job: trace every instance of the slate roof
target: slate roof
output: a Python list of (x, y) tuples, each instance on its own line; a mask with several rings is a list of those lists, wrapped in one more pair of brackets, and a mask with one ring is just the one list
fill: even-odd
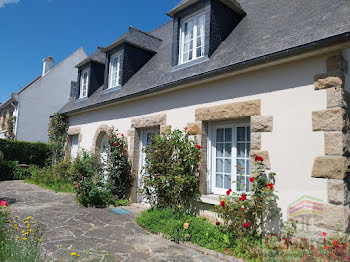
[(106, 64), (105, 63), (106, 54), (101, 51), (105, 48), (99, 46), (96, 51), (89, 56), (78, 64), (78, 65), (74, 66), (78, 68), (92, 61), (97, 62), (102, 64)]
[(161, 91), (189, 81), (193, 81), (219, 73), (240, 68), (254, 64), (266, 62), (267, 59), (274, 59), (278, 57), (290, 55), (294, 52), (299, 52), (341, 41), (350, 41), (350, 9), (349, 0), (242, 0), (238, 0), (243, 9), (247, 14), (233, 31), (208, 60), (180, 70), (173, 70), (171, 65), (173, 26), (171, 21), (148, 34), (163, 40), (158, 51), (121, 89), (104, 94), (101, 87), (90, 97), (86, 100), (78, 103), (72, 100), (59, 111), (65, 113), (76, 112), (94, 107), (119, 101), (153, 92)]
[(128, 32), (126, 33), (114, 42), (109, 46), (102, 51), (107, 52), (125, 42), (129, 43), (133, 45), (152, 52), (156, 53), (162, 41), (162, 40), (140, 30), (130, 26)]

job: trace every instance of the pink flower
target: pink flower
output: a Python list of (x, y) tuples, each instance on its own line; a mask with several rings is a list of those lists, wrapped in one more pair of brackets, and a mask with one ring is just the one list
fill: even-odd
[(3, 206), (7, 207), (8, 205), (8, 201), (0, 201), (0, 207)]
[(75, 189), (78, 189), (79, 187), (79, 185), (75, 185)]
[(183, 128), (186, 130), (188, 130), (188, 127)]

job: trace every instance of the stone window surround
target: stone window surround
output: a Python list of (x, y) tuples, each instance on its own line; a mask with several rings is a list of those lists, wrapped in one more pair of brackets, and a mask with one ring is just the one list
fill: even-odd
[(188, 131), (190, 135), (196, 136), (197, 141), (201, 141), (201, 150), (202, 162), (200, 168), (200, 173), (199, 177), (200, 181), (200, 192), (202, 195), (206, 195), (209, 189), (208, 184), (208, 173), (207, 169), (208, 149), (208, 125), (209, 121), (234, 120), (248, 118), (250, 119), (251, 133), (251, 160), (254, 160), (256, 155), (263, 156), (265, 165), (270, 166), (269, 153), (265, 150), (261, 150), (261, 132), (272, 132), (273, 128), (273, 116), (261, 116), (261, 99), (258, 100), (254, 100), (230, 103), (217, 106), (198, 108), (195, 112), (195, 118), (196, 122), (192, 123), (188, 123)]
[(79, 127), (70, 127), (67, 132), (67, 138), (65, 148), (65, 158), (68, 159), (70, 158), (70, 152), (72, 144), (71, 137), (71, 136), (78, 135), (78, 151), (79, 153), (81, 148), (80, 145), (82, 141), (82, 137), (81, 128)]
[(93, 141), (91, 151), (95, 153), (98, 153), (100, 149), (100, 146), (102, 142), (102, 140), (104, 136), (108, 131), (113, 130), (113, 128), (108, 126), (109, 125), (103, 124), (99, 126), (95, 132), (93, 139)]

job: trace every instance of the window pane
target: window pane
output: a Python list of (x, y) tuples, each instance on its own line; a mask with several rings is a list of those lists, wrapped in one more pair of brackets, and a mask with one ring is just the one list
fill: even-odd
[(231, 171), (231, 159), (225, 159), (224, 166), (224, 171), (225, 173), (229, 173), (230, 175)]
[(222, 173), (223, 171), (223, 159), (216, 159), (216, 172), (218, 172)]
[(250, 127), (249, 126), (246, 128), (247, 132), (246, 130), (247, 134), (247, 141), (250, 141)]
[(247, 171), (246, 174), (249, 175), (250, 175), (250, 160), (246, 160), (246, 167)]
[(237, 161), (237, 174), (245, 174), (245, 160), (239, 159)]
[(224, 130), (225, 129), (217, 129), (217, 136), (216, 141), (219, 142), (223, 142)]
[(246, 191), (249, 192), (250, 190), (250, 181), (248, 180), (251, 178), (247, 176), (246, 179)]
[(221, 174), (216, 174), (216, 187), (219, 188), (223, 188), (223, 175)]
[(237, 143), (237, 157), (240, 158), (245, 158), (245, 143)]
[(237, 190), (240, 191), (245, 191), (245, 181), (244, 176), (238, 176), (237, 179)]
[(231, 187), (231, 183), (232, 185), (231, 180), (231, 175), (224, 175), (224, 188), (226, 189), (230, 189)]
[(223, 152), (224, 144), (222, 143), (217, 143), (217, 147), (216, 148), (217, 152), (216, 156), (219, 157), (223, 157)]
[(226, 128), (225, 131), (225, 141), (227, 142), (231, 142), (232, 140), (232, 129), (230, 128)]
[(202, 56), (202, 48), (200, 47), (196, 49), (198, 50), (197, 51), (196, 56), (198, 57)]
[(232, 149), (232, 144), (230, 143), (225, 143), (225, 157), (231, 157)]
[(245, 127), (238, 127), (237, 130), (237, 141), (245, 141)]

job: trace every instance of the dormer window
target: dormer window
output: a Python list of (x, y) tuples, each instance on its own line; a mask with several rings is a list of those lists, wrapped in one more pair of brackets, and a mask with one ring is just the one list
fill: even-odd
[(179, 65), (199, 58), (204, 56), (204, 51), (205, 35), (204, 31), (205, 19), (204, 10), (190, 17), (186, 18), (181, 22), (180, 33), (180, 44)]
[(108, 88), (110, 88), (119, 87), (121, 84), (120, 77), (121, 79), (121, 61), (122, 53), (120, 52), (111, 56), (110, 60), (109, 73), (109, 84)]
[(81, 72), (80, 87), (80, 98), (84, 98), (87, 97), (88, 93), (89, 74), (90, 69), (86, 69)]

